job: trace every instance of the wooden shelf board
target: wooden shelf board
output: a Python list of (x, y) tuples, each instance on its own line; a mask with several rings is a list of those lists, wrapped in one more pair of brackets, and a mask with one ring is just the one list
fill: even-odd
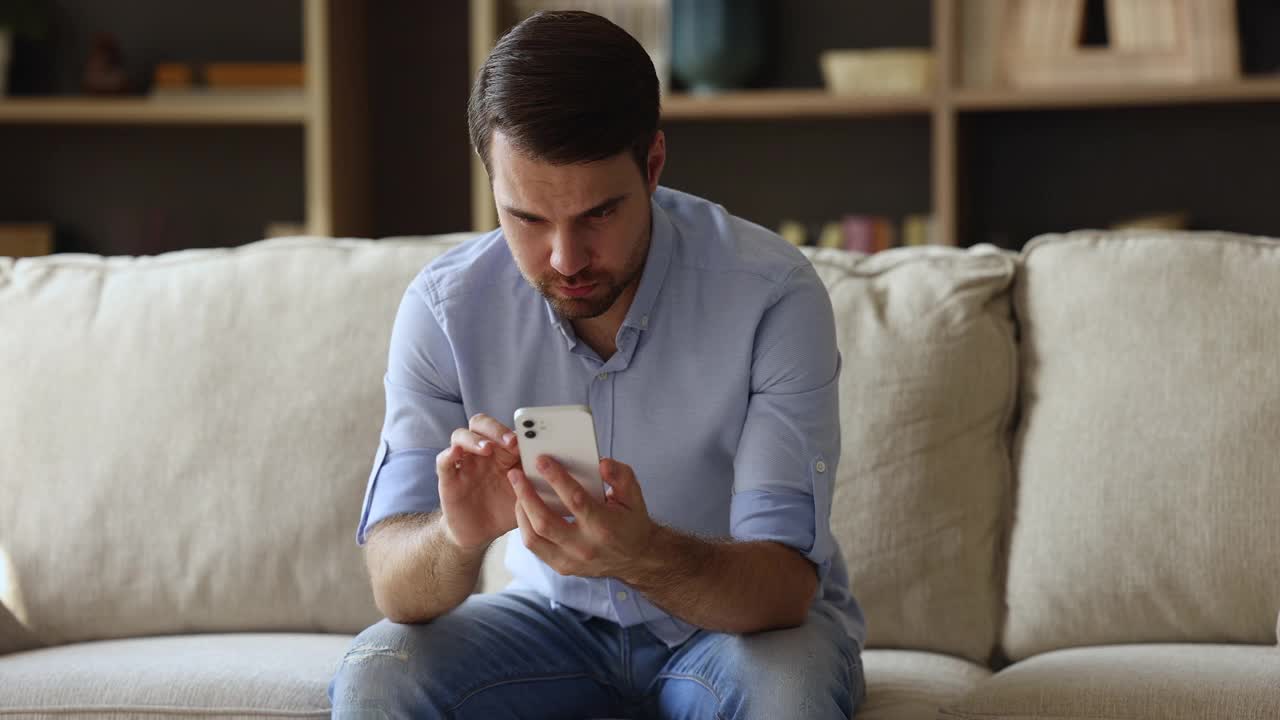
[(957, 90), (951, 97), (953, 105), (960, 111), (988, 111), (1168, 105), (1204, 103), (1280, 101), (1280, 76), (1241, 79), (1237, 81), (1189, 84), (1096, 86), (1092, 87), (1051, 89), (1002, 88)]
[(672, 94), (662, 99), (662, 118), (666, 120), (785, 119), (811, 117), (847, 117), (893, 115), (927, 115), (933, 106), (933, 98), (927, 95), (897, 96), (857, 96), (837, 95), (818, 89), (781, 89), (740, 91), (712, 95)]
[(24, 97), (0, 98), (0, 123), (129, 124), (227, 124), (258, 125), (303, 124), (308, 116), (305, 94), (301, 92), (241, 93), (212, 96), (172, 96), (119, 98), (65, 97), (32, 98)]

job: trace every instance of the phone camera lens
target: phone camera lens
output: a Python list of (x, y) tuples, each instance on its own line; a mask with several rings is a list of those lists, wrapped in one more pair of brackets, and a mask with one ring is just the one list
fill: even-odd
[(525, 436), (528, 438), (532, 438), (536, 437), (536, 432), (535, 432), (531, 430), (525, 432)]
[(526, 420), (523, 422), (523, 426), (527, 428), (531, 428), (535, 425), (534, 421), (530, 420)]

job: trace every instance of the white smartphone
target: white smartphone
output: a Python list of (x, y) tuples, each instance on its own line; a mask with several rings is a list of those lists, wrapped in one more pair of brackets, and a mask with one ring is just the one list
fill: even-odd
[(583, 487), (596, 500), (603, 502), (605, 495), (604, 484), (599, 472), (599, 458), (593, 419), (590, 409), (583, 405), (565, 405), (518, 408), (514, 414), (514, 429), (516, 433), (524, 472), (548, 507), (563, 517), (572, 514), (536, 467), (536, 458), (546, 455), (558, 461)]

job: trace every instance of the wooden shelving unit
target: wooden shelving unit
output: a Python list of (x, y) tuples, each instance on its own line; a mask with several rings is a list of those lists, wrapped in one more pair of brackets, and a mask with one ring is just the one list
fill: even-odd
[[(963, 243), (959, 204), (961, 127), (967, 117), (991, 113), (1082, 109), (1107, 110), (1120, 108), (1239, 103), (1280, 103), (1280, 77), (1250, 77), (1238, 81), (1180, 85), (1127, 85), (1034, 91), (1009, 88), (967, 88), (960, 85), (958, 0), (932, 0), (930, 33), (936, 66), (935, 89), (927, 95), (891, 97), (855, 97), (834, 95), (821, 89), (775, 89), (734, 92), (715, 96), (668, 95), (663, 101), (664, 123), (780, 123), (816, 120), (851, 121), (850, 132), (857, 132), (858, 123), (868, 118), (928, 118), (930, 141), (930, 194), (939, 240), (947, 244)], [(504, 0), (471, 0), (472, 76), (497, 38)], [(473, 170), (472, 215), (474, 229), (490, 229), (497, 224), (483, 168), (477, 163)], [(833, 162), (831, 158), (815, 158), (814, 163)]]
[(1236, 102), (1280, 102), (1280, 77), (1270, 78), (1246, 78), (1239, 81), (1157, 86), (1147, 85), (1121, 85), (1110, 87), (1091, 87), (1065, 90), (1041, 91), (998, 89), (960, 89), (951, 94), (951, 102), (959, 111), (1003, 111), (1049, 109), (1072, 109), (1132, 107)]
[(8, 98), (0, 101), (0, 123), (168, 125), (304, 125), (308, 119), (309, 110), (305, 93), (227, 96), (131, 98)]
[(928, 114), (936, 101), (932, 96), (863, 98), (834, 95), (822, 90), (795, 89), (747, 91), (708, 96), (673, 94), (663, 100), (663, 119), (670, 121), (726, 120), (766, 120), (807, 118), (842, 118)]
[(360, 0), (301, 0), (305, 87), (303, 91), (133, 97), (24, 97), (0, 98), (0, 133), (5, 125), (70, 125), (298, 127), (305, 134), (304, 166), (297, 169), (304, 188), (306, 230), (317, 235), (366, 235), (370, 229), (367, 149), (362, 141), (366, 134), (364, 59), (365, 27)]

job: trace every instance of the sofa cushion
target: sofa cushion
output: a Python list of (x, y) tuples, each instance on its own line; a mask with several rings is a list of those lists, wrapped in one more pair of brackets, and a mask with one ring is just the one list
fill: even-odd
[(894, 650), (868, 650), (862, 656), (866, 685), (866, 698), (856, 714), (857, 720), (936, 720), (939, 708), (955, 702), (972, 691), (992, 673), (984, 667), (962, 659), (926, 652)]
[(11, 558), (1, 597), (41, 643), (203, 631), (289, 631), (356, 632), (378, 619), (354, 532), (383, 414), (382, 380), (391, 325), (401, 296), (415, 273), (455, 241), (387, 242), (293, 238), (260, 242), (234, 249), (189, 250), (148, 258), (61, 255), (0, 263), (0, 436), (6, 439), (0, 463), (0, 552)]
[(326, 688), (353, 637), (344, 635), (270, 634), (232, 634), (226, 635), (182, 636), (90, 642), (31, 651), (0, 657), (0, 678), (4, 679), (4, 692), (0, 694), (0, 716), (56, 716), (60, 718), (188, 718), (195, 714), (207, 718), (229, 719), (276, 717), (328, 718), (330, 707)]
[(1083, 232), (1037, 239), (1027, 247), (1014, 294), (1022, 332), (1023, 409), (1016, 450), (1019, 484), (1011, 543), (1005, 647), (1014, 659), (1067, 646), (1148, 642), (1207, 642), (1272, 643), (1280, 593), (1280, 452), (1276, 448), (1280, 424), (1280, 242), (1221, 233)]
[(832, 528), (846, 559), (853, 591), (867, 616), (868, 647), (930, 650), (984, 662), (996, 641), (1003, 593), (999, 554), (1011, 481), (1008, 444), (1016, 392), (1016, 355), (1009, 291), (1014, 273), (1013, 255), (991, 251), (930, 247), (898, 249), (864, 257), (838, 251), (806, 249), (832, 297), (843, 366), (840, 381), (842, 448), (831, 513)]
[(940, 717), (968, 720), (1200, 720), (1211, 718), (1258, 720), (1276, 718), (1280, 700), (1280, 652), (1265, 646), (1189, 645), (1131, 645), (1060, 650), (1021, 661), (996, 674), (963, 699), (944, 710)]

